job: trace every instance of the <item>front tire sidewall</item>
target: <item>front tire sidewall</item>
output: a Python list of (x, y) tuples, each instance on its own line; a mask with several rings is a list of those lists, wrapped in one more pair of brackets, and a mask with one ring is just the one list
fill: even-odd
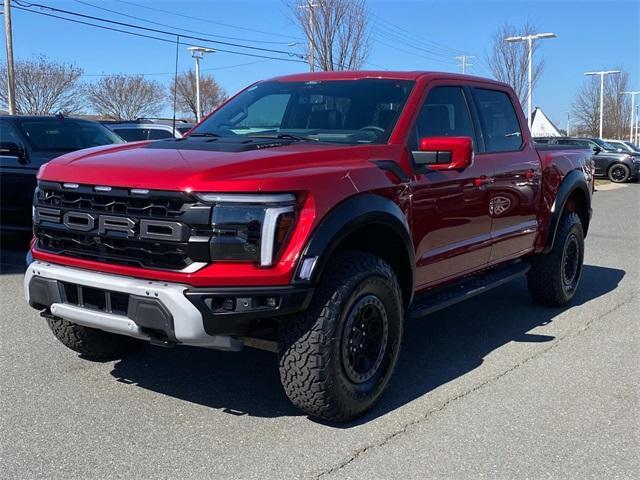
[[(356, 286), (345, 302), (341, 305), (339, 321), (336, 326), (335, 339), (332, 348), (332, 359), (333, 367), (331, 371), (333, 382), (337, 387), (336, 394), (340, 396), (339, 402), (347, 407), (357, 415), (364, 412), (372, 406), (385, 388), (394, 370), (396, 365), (403, 332), (402, 309), (399, 299), (394, 297), (392, 290), (388, 284), (388, 279), (378, 276), (366, 278)], [(362, 298), (368, 295), (373, 295), (381, 301), (385, 310), (388, 322), (388, 334), (384, 356), (382, 362), (371, 379), (363, 383), (357, 384), (352, 382), (347, 376), (342, 357), (342, 348), (346, 333), (345, 328), (351, 308)]]
[[(629, 178), (630, 174), (630, 169), (626, 165), (622, 164), (615, 164), (609, 168), (608, 175), (609, 180), (615, 183), (622, 183), (626, 182)], [(617, 172), (623, 172), (618, 175)]]

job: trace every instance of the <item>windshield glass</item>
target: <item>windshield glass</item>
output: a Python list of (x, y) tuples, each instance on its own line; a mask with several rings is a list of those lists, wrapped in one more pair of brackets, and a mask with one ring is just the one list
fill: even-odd
[(601, 147), (608, 151), (616, 151), (617, 149), (618, 148), (600, 139), (593, 139), (594, 143), (595, 143)]
[(97, 123), (79, 120), (67, 119), (46, 118), (44, 119), (31, 119), (20, 121), (19, 125), (34, 151), (73, 151), (103, 145), (124, 143), (122, 139), (109, 129)]
[(369, 143), (383, 143), (387, 141), (414, 83), (410, 81), (379, 79), (366, 79), (353, 81), (273, 82), (260, 83), (242, 92), (217, 111), (191, 132), (190, 136), (202, 135), (258, 137), (265, 136), (272, 137), (283, 136), (291, 139), (350, 144)]

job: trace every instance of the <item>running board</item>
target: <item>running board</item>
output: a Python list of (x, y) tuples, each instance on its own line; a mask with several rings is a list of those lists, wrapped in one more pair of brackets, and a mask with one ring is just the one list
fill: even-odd
[(408, 318), (419, 318), (457, 303), (468, 299), (497, 287), (526, 274), (530, 267), (529, 262), (520, 262), (491, 270), (484, 274), (468, 278), (449, 287), (425, 294), (415, 298), (408, 313)]

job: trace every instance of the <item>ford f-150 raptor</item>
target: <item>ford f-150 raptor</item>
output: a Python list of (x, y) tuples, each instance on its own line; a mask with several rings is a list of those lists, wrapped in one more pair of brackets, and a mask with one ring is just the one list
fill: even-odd
[(347, 421), (365, 413), (380, 398), (393, 372), (400, 350), (406, 318), (422, 316), (526, 274), (531, 297), (543, 305), (562, 306), (572, 300), (580, 279), (593, 190), (593, 168), (589, 151), (535, 148), (515, 94), (507, 85), (486, 79), (438, 72), (379, 72), (334, 72), (299, 74), (256, 83), (229, 100), (183, 138), (100, 147), (61, 156), (42, 167), (33, 207), (34, 237), (23, 288), (30, 305), (39, 310), (60, 342), (87, 358), (117, 358), (145, 341), (164, 346), (183, 345), (232, 350), (250, 346), (277, 351), (281, 382), (289, 399), (309, 415), (333, 421)]

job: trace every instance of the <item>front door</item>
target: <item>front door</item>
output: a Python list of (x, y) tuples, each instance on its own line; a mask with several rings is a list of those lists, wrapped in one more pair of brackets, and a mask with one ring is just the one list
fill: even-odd
[[(492, 164), (475, 157), (470, 167), (459, 170), (448, 170), (430, 171), (428, 166), (414, 166), (416, 173), (412, 185), (412, 224), (416, 253), (416, 285), (417, 289), (431, 286), (484, 267), (488, 263), (491, 247), (490, 237), (491, 222), (488, 191), (493, 172)], [(429, 90), (416, 122), (409, 147), (416, 151), (419, 139), (429, 137), (464, 136), (473, 138), (475, 151), (477, 142), (469, 106), (470, 102), (461, 86), (434, 86)]]

